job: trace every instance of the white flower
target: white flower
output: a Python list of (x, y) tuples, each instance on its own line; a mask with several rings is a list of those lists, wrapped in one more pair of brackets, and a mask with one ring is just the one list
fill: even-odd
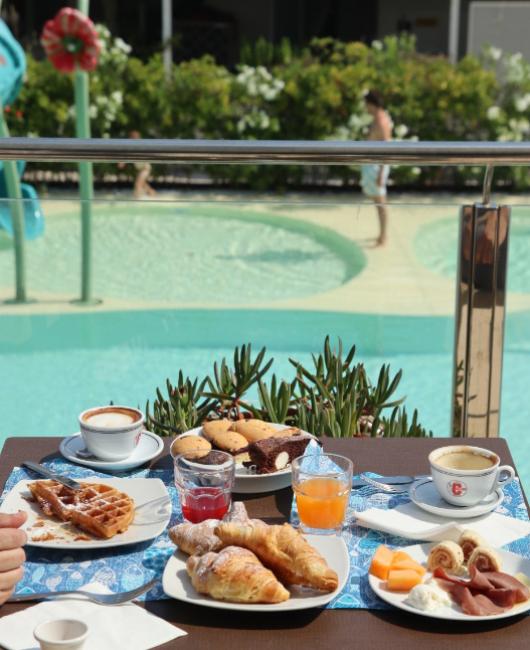
[(421, 174), (421, 168), (419, 167), (412, 167), (411, 170), (412, 174), (416, 175), (416, 176)]
[(488, 119), (493, 121), (498, 120), (501, 114), (501, 111), (500, 107), (496, 106), (492, 106), (487, 109), (487, 115)]
[(502, 55), (502, 49), (499, 48), (494, 46), (491, 46), (487, 52), (491, 58), (492, 59), (496, 61), (500, 59)]
[(516, 108), (519, 112), (523, 112), (527, 110), (530, 105), (530, 95), (528, 92), (526, 95), (517, 97), (514, 99), (514, 103)]
[(379, 51), (383, 49), (383, 43), (379, 40), (374, 40), (373, 42), (372, 40), (371, 47), (374, 49)]
[(397, 138), (401, 139), (405, 137), (409, 131), (408, 127), (403, 124), (399, 124), (401, 125), (396, 126), (394, 130), (395, 134)]
[(97, 117), (98, 113), (98, 108), (96, 105), (92, 104), (89, 107), (89, 117), (90, 119), (94, 119)]

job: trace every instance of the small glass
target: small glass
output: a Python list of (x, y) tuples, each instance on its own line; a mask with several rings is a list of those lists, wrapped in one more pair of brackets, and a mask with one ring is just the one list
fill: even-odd
[(333, 454), (322, 453), (305, 455), (297, 458), (292, 462), (292, 482), (302, 531), (311, 534), (339, 534), (345, 522), (352, 482), (353, 462), (344, 456)]
[(175, 484), (179, 492), (183, 516), (189, 522), (198, 523), (208, 519), (221, 519), (229, 510), (231, 503), (231, 493), (233, 488), (235, 475), (235, 464), (233, 456), (227, 453), (219, 451), (212, 451), (203, 459), (191, 459), (184, 454), (174, 457), (174, 468)]

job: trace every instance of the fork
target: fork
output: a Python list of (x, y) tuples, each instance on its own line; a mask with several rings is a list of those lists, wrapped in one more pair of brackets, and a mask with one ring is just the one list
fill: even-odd
[(393, 485), (382, 483), (378, 481), (374, 478), (372, 478), (363, 473), (359, 477), (369, 486), (376, 489), (378, 491), (393, 494), (400, 494), (404, 493), (408, 491), (413, 482), (404, 484), (397, 484)]
[(106, 605), (113, 605), (125, 603), (136, 598), (142, 594), (148, 591), (159, 582), (159, 578), (154, 578), (140, 587), (129, 591), (120, 593), (104, 594), (93, 593), (83, 590), (75, 590), (56, 592), (46, 592), (20, 595), (16, 595), (9, 598), (7, 602), (12, 603), (46, 599), (55, 599), (67, 595), (80, 595), (95, 603)]

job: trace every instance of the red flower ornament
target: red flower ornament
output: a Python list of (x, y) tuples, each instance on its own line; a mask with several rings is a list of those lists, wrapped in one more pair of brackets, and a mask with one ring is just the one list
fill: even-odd
[(73, 8), (67, 7), (60, 10), (55, 18), (46, 22), (41, 37), (41, 43), (49, 60), (55, 68), (61, 72), (69, 73), (74, 71), (78, 67), (85, 71), (92, 71), (96, 68), (101, 47), (93, 22), (83, 13)]

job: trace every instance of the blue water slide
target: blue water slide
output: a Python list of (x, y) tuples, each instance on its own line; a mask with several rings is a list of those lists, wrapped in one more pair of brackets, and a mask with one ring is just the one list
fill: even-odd
[[(24, 51), (14, 37), (4, 21), (0, 20), (0, 98), (2, 106), (10, 105), (17, 98), (23, 82), (26, 69), (26, 60)], [(25, 235), (27, 239), (34, 239), (44, 232), (44, 220), (37, 194), (33, 186), (21, 182), (21, 191), (24, 202), (24, 213)], [(6, 184), (4, 164), (0, 161), (0, 228), (13, 235), (11, 212), (8, 201), (2, 200), (9, 198)], [(21, 178), (25, 165), (24, 161), (17, 161), (17, 173)]]

